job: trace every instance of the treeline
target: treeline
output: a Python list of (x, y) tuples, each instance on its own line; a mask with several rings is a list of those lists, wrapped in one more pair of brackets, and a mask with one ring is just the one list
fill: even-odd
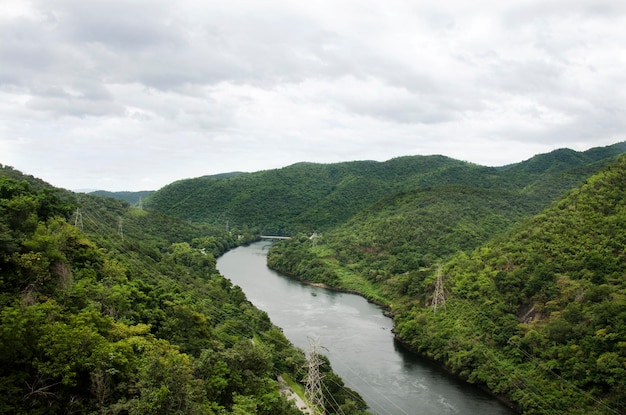
[(607, 166), (614, 157), (626, 150), (626, 142), (611, 146), (582, 152), (564, 149), (538, 156), (519, 164), (497, 168), (485, 167), (440, 156), (410, 156), (396, 158), (385, 162), (365, 161), (327, 164), (299, 163), (280, 169), (226, 176), (211, 176), (182, 180), (164, 187), (148, 197), (144, 204), (156, 210), (182, 219), (219, 225), (246, 226), (264, 233), (285, 234), (292, 235), (299, 232), (325, 231), (343, 223), (365, 208), (395, 194), (433, 187), (458, 186), (500, 192), (507, 198), (511, 192), (524, 196), (523, 202), (528, 213), (537, 213), (551, 202), (592, 174)]
[[(269, 254), (270, 266), (288, 273), (341, 288), (357, 290), (372, 299), (388, 305), (395, 317), (395, 333), (400, 341), (420, 354), (436, 361), (470, 382), (485, 385), (494, 393), (511, 401), (523, 413), (626, 414), (626, 156), (622, 156), (609, 167), (589, 178), (537, 215), (519, 224), (528, 211), (523, 197), (461, 187), (419, 189), (394, 196), (357, 215), (349, 221), (313, 240), (303, 236), (276, 246)], [(548, 157), (541, 157), (530, 165), (508, 167), (545, 172), (571, 162), (572, 152), (559, 152), (552, 168)], [(445, 303), (433, 308), (438, 275), (442, 276)], [(521, 193), (537, 191), (538, 185)]]
[[(296, 414), (300, 413), (279, 391), (277, 375), (285, 374), (296, 381), (304, 378), (305, 357), (302, 351), (294, 348), (267, 316), (250, 304), (242, 291), (216, 272), (215, 257), (234, 246), (255, 238), (251, 231), (193, 224), (153, 212), (130, 207), (127, 202), (58, 190), (5, 166), (0, 169), (0, 414), (61, 414), (65, 413), (118, 414)], [(325, 388), (328, 405), (335, 413), (361, 414), (366, 406), (356, 393), (345, 388), (327, 363), (322, 369), (333, 383)]]
[[(144, 204), (159, 210), (141, 210), (125, 201), (70, 193), (0, 165), (0, 413), (187, 414), (294, 414), (298, 412), (278, 391), (277, 375), (303, 380), (304, 353), (292, 347), (276, 327), (215, 269), (215, 258), (234, 246), (254, 240), (260, 232), (295, 235), (290, 242), (277, 244), (268, 257), (270, 265), (295, 277), (357, 292), (388, 306), (395, 316), (397, 338), (410, 348), (442, 364), (470, 382), (481, 384), (512, 402), (524, 413), (625, 413), (626, 229), (626, 159), (616, 157), (626, 150), (626, 143), (582, 152), (561, 149), (515, 165), (492, 169), (439, 156), (398, 158), (382, 163), (368, 161), (323, 165), (303, 163), (276, 170), (199, 178), (174, 183), (149, 196)], [(345, 388), (327, 363), (323, 366), (327, 406), (336, 413), (359, 414), (366, 408), (361, 398)], [(432, 306), (438, 274), (442, 276), (445, 301), (434, 313)]]
[(138, 207), (143, 204), (143, 200), (155, 191), (123, 191), (113, 192), (101, 190), (96, 190), (98, 191), (89, 192), (90, 195), (112, 198), (123, 200), (127, 202), (132, 206), (136, 206)]

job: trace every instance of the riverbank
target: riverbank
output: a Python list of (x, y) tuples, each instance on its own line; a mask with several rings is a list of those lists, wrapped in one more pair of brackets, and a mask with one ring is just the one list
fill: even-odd
[(275, 272), (267, 267), (266, 255), (269, 244), (261, 243), (232, 251), (219, 260), (218, 269), (234, 283), (240, 286), (252, 303), (267, 312), (273, 323), (282, 328), (285, 336), (297, 346), (307, 350), (310, 346), (309, 339), (319, 337), (334, 371), (343, 379), (348, 387), (357, 391), (364, 397), (372, 413), (399, 415), (414, 413), (415, 408), (420, 408), (420, 414), (431, 415), (445, 413), (495, 415), (511, 415), (512, 411), (474, 386), (458, 380), (425, 359), (418, 358), (410, 351), (394, 341), (393, 321), (383, 315), (389, 315), (387, 305), (373, 301), (353, 290), (335, 289), (324, 284), (307, 282)]
[(516, 403), (508, 398), (507, 396), (496, 394), (484, 384), (470, 383), (467, 378), (462, 377), (448, 366), (439, 361), (421, 353), (413, 348), (396, 334), (394, 332), (394, 341), (401, 347), (408, 352), (423, 360), (428, 362), (436, 368), (445, 373), (453, 379), (457, 381), (465, 383), (481, 390), (481, 391), (505, 405), (517, 414), (521, 414), (522, 413)]
[(304, 285), (328, 290), (336, 292), (356, 295), (361, 297), (373, 304), (379, 306), (384, 309), (383, 311), (386, 316), (392, 318), (393, 314), (391, 310), (390, 305), (386, 302), (367, 295), (357, 290), (331, 286), (323, 283), (318, 283), (304, 280), (297, 276), (283, 270), (272, 267), (268, 264), (268, 268), (280, 274)]
[[(520, 413), (516, 403), (504, 395), (500, 395), (493, 392), (487, 385), (479, 383), (470, 383), (467, 378), (462, 376), (444, 363), (421, 353), (413, 348), (396, 333), (394, 324), (392, 331), (394, 334), (394, 341), (402, 348), (418, 358), (428, 362), (436, 368), (449, 376), (453, 379), (479, 389), (484, 393), (497, 400), (515, 412)], [(357, 290), (341, 287), (337, 287), (322, 283), (307, 281), (299, 276), (274, 267), (268, 264), (268, 267), (274, 271), (301, 284), (308, 286), (329, 290), (331, 291), (356, 295), (361, 297), (373, 304), (380, 307), (384, 315), (389, 318), (395, 323), (394, 319), (396, 312), (392, 310), (391, 302), (376, 299)]]
[[(521, 413), (515, 402), (510, 399), (506, 396), (496, 394), (484, 384), (470, 383), (467, 378), (462, 377), (451, 368), (440, 361), (425, 355), (414, 349), (400, 337), (396, 334), (393, 328), (394, 337), (394, 341), (401, 347), (415, 356), (428, 362), (438, 369), (454, 379), (477, 388), (508, 407), (517, 413)], [(359, 296), (371, 303), (381, 307), (383, 314), (387, 317), (393, 320), (394, 314), (389, 304), (381, 301), (377, 301), (358, 291), (339, 287), (330, 286), (326, 284), (307, 281), (296, 276), (268, 266), (270, 269), (296, 281), (304, 285), (328, 290), (336, 292), (351, 294)]]
[[(396, 334), (393, 328), (394, 337), (394, 341), (405, 350), (417, 357), (426, 361), (452, 378), (458, 381), (463, 382), (479, 389), (517, 413), (521, 413), (516, 403), (506, 396), (496, 394), (484, 384), (469, 383), (467, 378), (461, 376), (442, 362), (425, 355), (414, 349), (400, 337)], [(329, 290), (335, 292), (351, 294), (359, 296), (371, 303), (381, 307), (383, 314), (387, 317), (393, 320), (394, 314), (389, 304), (379, 301), (377, 301), (358, 291), (339, 287), (330, 286), (326, 284), (307, 281), (295, 276), (267, 266), (272, 270), (301, 284), (308, 286)]]

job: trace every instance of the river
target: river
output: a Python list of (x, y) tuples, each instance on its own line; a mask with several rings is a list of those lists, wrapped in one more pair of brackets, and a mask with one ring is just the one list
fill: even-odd
[(347, 386), (359, 392), (369, 406), (371, 412), (380, 415), (476, 414), (485, 415), (515, 414), (511, 410), (479, 389), (455, 379), (433, 365), (418, 358), (395, 344), (392, 331), (393, 321), (384, 316), (381, 308), (356, 295), (337, 292), (301, 284), (269, 269), (266, 264), (266, 258), (271, 242), (258, 242), (249, 246), (236, 248), (218, 259), (217, 266), (220, 273), (242, 288), (249, 300), (257, 307), (267, 312), (273, 323), (282, 328), (287, 338), (295, 345), (307, 351), (310, 347), (310, 339), (318, 339), (322, 353), (330, 359), (333, 369), (344, 381)]

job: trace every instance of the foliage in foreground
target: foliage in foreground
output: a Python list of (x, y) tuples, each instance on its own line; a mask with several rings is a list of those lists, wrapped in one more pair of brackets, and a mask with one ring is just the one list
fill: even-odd
[[(155, 213), (130, 208), (125, 202), (82, 195), (79, 210), (71, 194), (17, 179), (15, 170), (10, 170), (10, 178), (0, 173), (0, 414), (57, 414), (68, 413), (117, 414), (298, 414), (298, 410), (279, 393), (277, 375), (288, 372), (294, 379), (303, 379), (304, 354), (292, 346), (266, 315), (247, 302), (244, 293), (216, 272), (214, 257), (252, 236), (239, 233), (234, 239), (224, 230), (177, 221)], [(360, 414), (364, 408), (362, 401), (357, 404), (344, 391), (327, 398), (350, 411), (344, 413)]]

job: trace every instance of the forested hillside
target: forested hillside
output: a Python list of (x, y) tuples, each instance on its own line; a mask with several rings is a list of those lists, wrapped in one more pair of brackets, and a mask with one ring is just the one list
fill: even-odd
[[(436, 361), (469, 382), (478, 383), (516, 404), (523, 413), (626, 414), (626, 155), (626, 143), (580, 152), (562, 149), (514, 165), (488, 168), (440, 156), (401, 157), (383, 163), (366, 161), (322, 165), (307, 163), (256, 173), (235, 173), (178, 181), (150, 195), (143, 205), (157, 210), (142, 210), (123, 200), (72, 193), (0, 165), (0, 413), (221, 414), (297, 414), (278, 390), (277, 375), (302, 380), (305, 355), (292, 347), (276, 327), (215, 269), (215, 258), (232, 247), (254, 240), (260, 231), (294, 235), (291, 241), (276, 245), (268, 257), (269, 265), (299, 279), (356, 291), (389, 307), (395, 316), (397, 339), (420, 354)], [(325, 360), (327, 403), (336, 413), (360, 414), (366, 404), (342, 385)]]
[[(453, 372), (473, 383), (483, 384), (493, 392), (514, 402), (523, 413), (552, 414), (626, 414), (626, 156), (622, 156), (609, 167), (589, 178), (539, 214), (520, 224), (513, 225), (525, 212), (524, 200), (512, 193), (508, 199), (489, 192), (479, 193), (456, 187), (422, 189), (395, 196), (354, 217), (344, 225), (313, 240), (303, 237), (277, 246), (270, 254), (269, 262), (274, 267), (302, 278), (356, 290), (389, 306), (395, 316), (397, 337), (411, 349), (444, 365)], [(564, 174), (557, 162), (571, 165), (572, 152), (560, 151), (557, 159), (541, 156), (524, 165), (510, 166), (507, 170), (529, 169), (535, 172), (559, 171), (556, 176)], [(521, 192), (536, 191), (541, 185), (536, 184)], [(588, 171), (589, 165), (581, 164), (579, 170)], [(441, 295), (436, 294), (439, 279)], [(437, 297), (437, 311), (433, 306)]]
[[(60, 414), (81, 413), (104, 414), (299, 414), (298, 410), (279, 393), (277, 375), (303, 380), (304, 354), (293, 347), (262, 311), (252, 306), (241, 291), (215, 270), (215, 257), (231, 247), (254, 237), (242, 230), (231, 233), (222, 228), (192, 224), (153, 212), (133, 208), (123, 201), (61, 191), (6, 166), (0, 168), (0, 414)], [(327, 405), (337, 413), (360, 414), (365, 405), (358, 395), (345, 388), (326, 363), (322, 369), (334, 383), (325, 386)]]
[(434, 186), (462, 186), (504, 192), (503, 197), (507, 199), (510, 192), (520, 192), (530, 213), (536, 213), (587, 177), (607, 166), (613, 157), (626, 151), (626, 143), (620, 143), (612, 146), (580, 152), (565, 149), (538, 156), (525, 162), (500, 168), (489, 168), (440, 156), (418, 156), (402, 157), (383, 162), (366, 161), (326, 164), (300, 163), (280, 169), (241, 174), (232, 177), (210, 176), (179, 181), (166, 186), (150, 196), (145, 204), (159, 211), (182, 219), (223, 225), (248, 226), (264, 233), (293, 234), (297, 232), (325, 231), (344, 222), (363, 209), (396, 193)]
[(203, 178), (185, 180), (168, 185), (151, 196), (148, 203), (155, 209), (181, 218), (212, 223), (226, 223), (246, 224), (267, 233), (291, 234), (296, 230), (308, 232), (331, 227), (346, 220), (365, 207), (394, 192), (424, 184), (441, 182), (444, 177), (456, 181), (466, 181), (473, 170), (486, 170), (481, 167), (439, 156), (399, 158), (385, 163), (369, 161), (329, 164), (300, 163), (281, 169), (244, 174), (227, 179)]
[(435, 314), (426, 307), (432, 302), (434, 272), (429, 273), (419, 282), (415, 281), (410, 295), (418, 301), (401, 310), (397, 319), (397, 335), (413, 348), (444, 363), (471, 381), (485, 383), (491, 390), (508, 395), (529, 413), (626, 413), (626, 157), (622, 157), (617, 164), (595, 176), (542, 213), (505, 236), (497, 239), (469, 255), (457, 255), (443, 267), (443, 280), (447, 296), (446, 309)]
[(134, 192), (128, 191), (110, 192), (110, 191), (99, 190), (97, 191), (91, 192), (88, 194), (99, 196), (119, 199), (127, 202), (133, 206), (138, 206), (142, 203), (144, 199), (155, 191), (138, 191)]
[(291, 243), (275, 247), (269, 254), (268, 264), (277, 270), (313, 282), (355, 290), (364, 294), (372, 300), (386, 302), (389, 297), (406, 290), (406, 278), (398, 277), (407, 272), (429, 266), (460, 251), (470, 251), (529, 215), (531, 208), (526, 197), (518, 192), (513, 193), (462, 186), (436, 186), (395, 194), (380, 201), (356, 215), (340, 226), (322, 234), (316, 239), (314, 248), (308, 238), (296, 238)]

